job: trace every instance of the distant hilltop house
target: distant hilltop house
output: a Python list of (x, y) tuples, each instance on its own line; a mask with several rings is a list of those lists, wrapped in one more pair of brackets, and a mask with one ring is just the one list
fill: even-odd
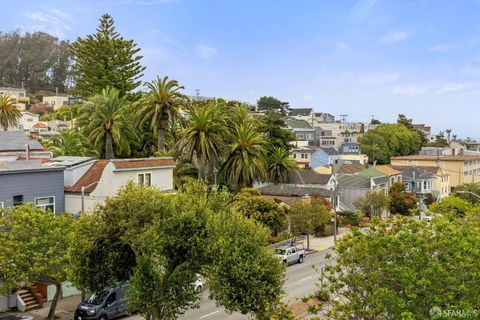
[(15, 105), (19, 110), (24, 111), (29, 104), (30, 106), (30, 99), (27, 95), (26, 89), (21, 88), (1, 87), (0, 88), (0, 95), (5, 95), (9, 97), (10, 99)]
[(68, 96), (61, 96), (58, 95), (54, 96), (44, 96), (42, 100), (42, 103), (46, 105), (50, 106), (56, 111), (61, 107), (64, 105), (69, 105), (69, 101), (70, 101)]

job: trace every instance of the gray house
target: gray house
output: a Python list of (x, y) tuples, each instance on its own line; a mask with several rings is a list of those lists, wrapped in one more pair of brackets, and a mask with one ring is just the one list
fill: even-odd
[(64, 167), (53, 167), (43, 166), (41, 161), (37, 160), (23, 160), (21, 161), (6, 161), (0, 162), (0, 208), (4, 208), (17, 205), (28, 202), (32, 203), (37, 207), (46, 210), (52, 210), (55, 214), (59, 214), (63, 212), (65, 208), (64, 199)]

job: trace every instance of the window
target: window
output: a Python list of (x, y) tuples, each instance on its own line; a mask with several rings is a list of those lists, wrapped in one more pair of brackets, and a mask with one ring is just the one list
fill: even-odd
[(429, 189), (429, 185), (428, 181), (423, 181), (423, 188), (424, 190), (428, 190)]
[(308, 154), (302, 153), (301, 156), (302, 159), (308, 159)]
[(295, 159), (297, 158), (297, 154), (295, 152), (293, 155), (294, 160)]
[(138, 174), (138, 184), (140, 185), (151, 186), (151, 173), (140, 173), (142, 174)]
[(111, 306), (115, 301), (116, 303), (116, 293), (114, 292), (112, 293), (111, 293), (107, 299), (106, 304), (107, 302), (107, 307)]
[(34, 199), (34, 203), (36, 207), (41, 209), (45, 211), (49, 210), (53, 212), (55, 212), (55, 198), (54, 196), (50, 196), (48, 197), (42, 197), (36, 198)]
[(410, 190), (410, 184), (409, 183), (405, 183), (405, 190), (408, 191)]
[(21, 205), (23, 202), (23, 195), (16, 195), (14, 196), (13, 197), (13, 204), (14, 206)]

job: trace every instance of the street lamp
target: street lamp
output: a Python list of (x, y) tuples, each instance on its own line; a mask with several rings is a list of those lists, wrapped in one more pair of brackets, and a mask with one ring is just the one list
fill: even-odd
[(100, 180), (93, 182), (86, 186), (82, 186), (81, 189), (81, 213), (85, 212), (84, 211), (84, 205), (85, 189), (86, 189), (95, 184), (98, 184), (103, 182)]
[(477, 194), (473, 192), (467, 191), (455, 191), (455, 193), (462, 194), (469, 194), (473, 195), (478, 198), (480, 198), (480, 195)]

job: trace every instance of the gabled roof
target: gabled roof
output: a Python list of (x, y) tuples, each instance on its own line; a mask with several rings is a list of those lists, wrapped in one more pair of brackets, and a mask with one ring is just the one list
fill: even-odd
[(309, 123), (304, 120), (292, 119), (291, 117), (290, 119), (286, 119), (285, 121), (288, 127), (289, 127), (293, 129), (314, 129)]
[(48, 125), (47, 125), (43, 123), (39, 122), (35, 124), (32, 126), (35, 128), (48, 128)]
[(318, 187), (310, 187), (312, 186), (307, 187), (299, 185), (285, 184), (270, 184), (259, 188), (262, 195), (279, 196), (290, 196), (300, 197), (306, 195), (315, 195), (326, 196), (328, 197), (332, 195), (332, 191), (324, 188)]
[(317, 117), (321, 117), (325, 115), (325, 116), (329, 117), (333, 117), (334, 116), (329, 113), (315, 113), (316, 118)]
[(385, 174), (377, 170), (376, 169), (376, 168), (371, 167), (359, 172), (359, 176), (360, 175), (368, 177), (378, 177), (385, 176)]
[(77, 182), (73, 186), (69, 187), (65, 187), (65, 191), (72, 192), (81, 192), (82, 187), (86, 187), (84, 192), (88, 193), (92, 192), (96, 187), (101, 178), (104, 169), (110, 161), (108, 160), (97, 160)]
[(321, 149), (326, 153), (329, 155), (338, 155), (340, 154), (336, 149), (329, 147), (328, 148), (324, 147), (323, 148), (319, 148)]
[(38, 140), (31, 139), (22, 131), (0, 131), (0, 152), (5, 151), (25, 151), (25, 145), (30, 145), (30, 150), (34, 151), (41, 150), (45, 150)]
[(337, 178), (338, 182), (338, 186), (341, 188), (351, 188), (370, 189), (371, 187), (371, 178), (369, 177), (358, 175), (342, 175)]
[(110, 161), (114, 164), (116, 169), (124, 169), (143, 168), (158, 167), (171, 166), (175, 166), (175, 161), (171, 158), (141, 158), (137, 159), (114, 159)]
[(430, 173), (424, 170), (420, 167), (398, 166), (391, 166), (396, 170), (402, 172), (402, 178), (404, 181), (408, 180), (412, 180), (412, 181), (420, 179), (433, 179), (433, 175)]
[(375, 167), (376, 170), (385, 174), (389, 176), (397, 175), (401, 174), (401, 172), (397, 170), (396, 170), (390, 166), (386, 165), (380, 165)]
[(288, 176), (288, 184), (296, 184), (300, 185), (305, 184), (311, 185), (312, 184), (325, 185), (329, 182), (332, 175), (330, 174), (319, 174), (312, 170), (297, 170)]
[(292, 116), (306, 116), (310, 115), (313, 111), (313, 109), (311, 108), (294, 108), (296, 109), (291, 109), (289, 115)]
[(337, 174), (348, 175), (357, 174), (362, 171), (365, 170), (366, 166), (362, 164), (342, 164), (338, 169), (336, 172)]

